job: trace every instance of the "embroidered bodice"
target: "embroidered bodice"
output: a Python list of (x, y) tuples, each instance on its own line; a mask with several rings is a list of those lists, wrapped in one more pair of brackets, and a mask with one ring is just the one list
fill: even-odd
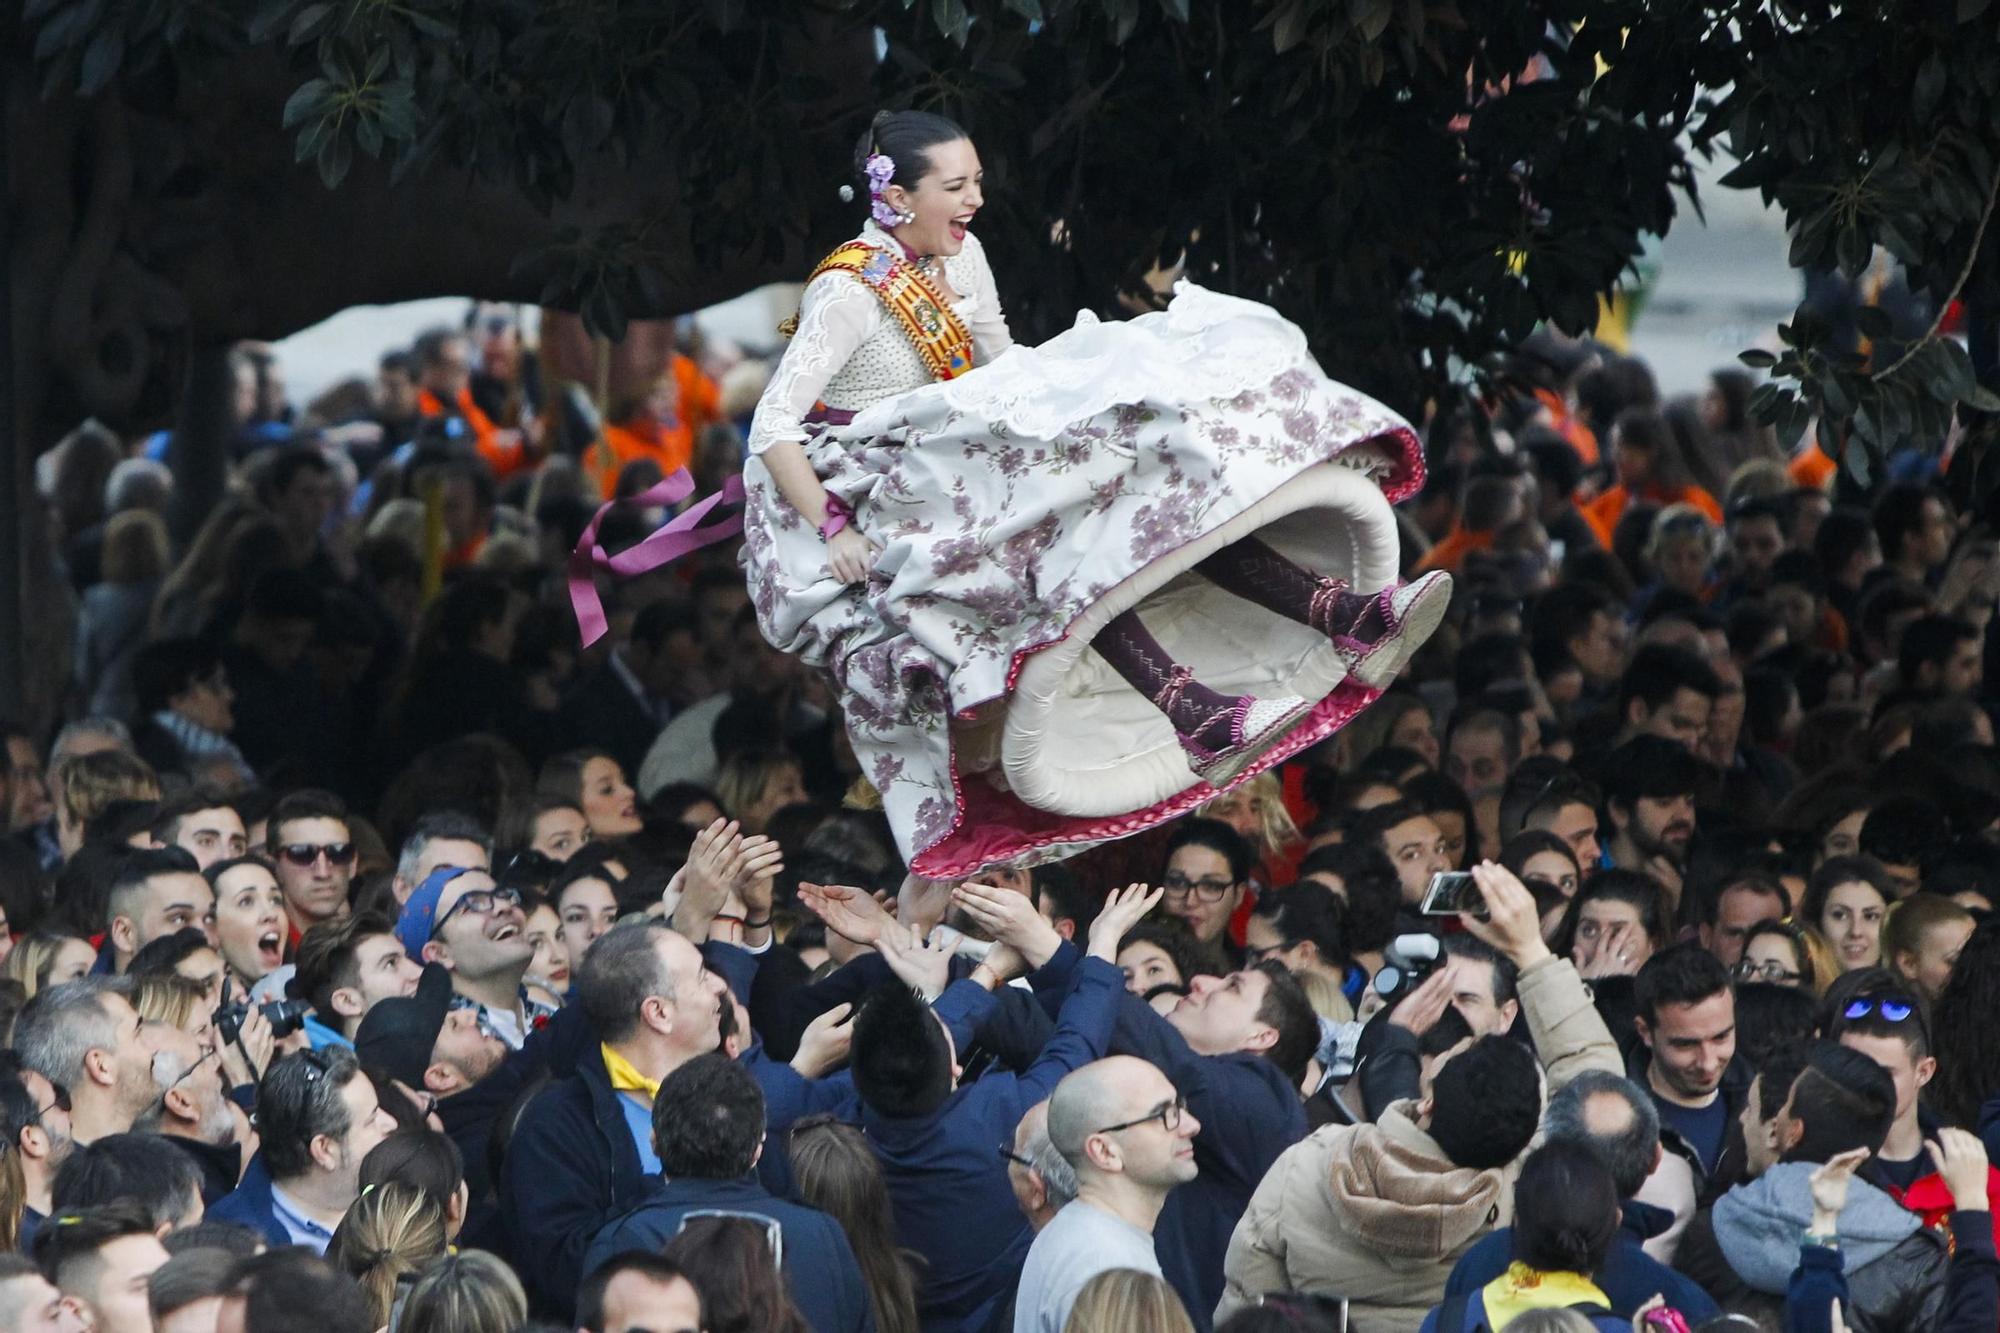
[[(798, 327), (756, 408), (749, 435), (750, 452), (760, 453), (779, 441), (805, 442), (804, 419), (816, 403), (853, 412), (932, 382), (932, 376), (904, 330), (885, 310), (877, 294), (851, 273), (826, 271), (808, 284), (801, 300)], [(977, 236), (969, 233), (959, 254), (941, 259), (945, 280), (960, 296), (953, 308), (973, 336), (975, 365), (984, 365), (1013, 345), (989, 265)], [(899, 254), (895, 239), (870, 221), (857, 239)]]

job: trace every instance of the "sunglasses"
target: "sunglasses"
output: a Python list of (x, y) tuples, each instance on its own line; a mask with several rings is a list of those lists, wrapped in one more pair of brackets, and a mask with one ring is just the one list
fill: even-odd
[(356, 853), (355, 845), (351, 841), (325, 844), (285, 844), (279, 848), (279, 854), (286, 862), (301, 868), (312, 868), (323, 854), (330, 866), (340, 866), (352, 863)]
[(727, 1209), (696, 1209), (682, 1215), (678, 1231), (685, 1231), (690, 1223), (700, 1219), (730, 1219), (746, 1221), (763, 1229), (774, 1267), (782, 1270), (783, 1260), (783, 1238), (782, 1227), (779, 1221), (765, 1214)]
[(1909, 1019), (1916, 1010), (1914, 1003), (1906, 997), (1884, 996), (1860, 996), (1849, 1002), (1843, 1011), (1843, 1018), (1850, 1021), (1866, 1018), (1871, 1012), (1879, 1012), (1883, 1019), (1891, 1023), (1899, 1023)]

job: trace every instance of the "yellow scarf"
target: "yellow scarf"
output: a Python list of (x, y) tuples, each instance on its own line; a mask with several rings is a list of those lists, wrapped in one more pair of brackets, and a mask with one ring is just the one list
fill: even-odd
[(612, 1090), (619, 1092), (643, 1092), (649, 1099), (656, 1098), (661, 1081), (648, 1078), (612, 1047), (608, 1044), (603, 1044), (600, 1049)]
[(1503, 1329), (1517, 1317), (1531, 1310), (1567, 1307), (1588, 1302), (1609, 1308), (1609, 1298), (1585, 1276), (1570, 1272), (1534, 1270), (1516, 1261), (1502, 1275), (1486, 1285), (1482, 1293), (1488, 1322), (1495, 1331)]

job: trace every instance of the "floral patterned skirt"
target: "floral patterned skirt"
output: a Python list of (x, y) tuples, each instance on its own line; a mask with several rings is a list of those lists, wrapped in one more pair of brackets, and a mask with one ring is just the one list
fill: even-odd
[[(1085, 624), (1093, 634), (1113, 603), (1147, 612), (1157, 599), (1236, 601), (1185, 572), (1220, 541), (1256, 531), (1268, 499), (1329, 464), (1364, 463), (1373, 512), (1286, 512), (1284, 551), (1313, 570), (1352, 578), (1353, 523), (1392, 533), (1388, 575), (1373, 561), (1374, 586), (1394, 576), (1392, 503), (1422, 485), (1421, 450), (1408, 424), (1377, 402), (1327, 379), (1310, 357), (1302, 333), (1267, 307), (1183, 284), (1167, 311), (1109, 325), (1090, 317), (1039, 348), (1018, 347), (962, 378), (915, 389), (822, 430), (807, 448), (816, 471), (880, 550), (865, 586), (833, 581), (820, 537), (782, 498), (758, 459), (747, 466), (744, 558), (761, 626), (771, 643), (831, 672), (841, 692), (850, 738), (914, 872), (936, 878), (961, 878), (986, 865), (1051, 859), (1159, 822), (1216, 794), (1184, 768), (1150, 778), (1129, 802), (1089, 810), (1040, 808), (1016, 796), (997, 761), (971, 761), (975, 732), (990, 737), (1028, 663)], [(1268, 763), (1330, 732), (1375, 696), (1336, 679), (1294, 743), (1271, 752)], [(1256, 632), (1216, 659), (1212, 621), (1200, 678), (1222, 687), (1256, 669), (1274, 647)], [(1155, 751), (1179, 766), (1169, 731), (1148, 740)]]

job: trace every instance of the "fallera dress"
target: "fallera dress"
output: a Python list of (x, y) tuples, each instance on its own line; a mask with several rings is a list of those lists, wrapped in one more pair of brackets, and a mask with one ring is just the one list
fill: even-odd
[[(871, 224), (818, 268), (803, 292), (795, 333), (754, 414), (746, 469), (743, 560), (761, 628), (772, 644), (832, 673), (855, 751), (915, 874), (960, 879), (986, 866), (1052, 860), (1159, 823), (1213, 798), (1160, 709), (1088, 648), (1109, 621), (1129, 610), (1208, 686), (1304, 701), (1295, 724), (1228, 786), (1327, 736), (1378, 696), (1382, 672), (1365, 672), (1323, 632), (1228, 593), (1193, 571), (1202, 559), (1250, 535), (1304, 569), (1367, 593), (1395, 585), (1399, 546), (1391, 505), (1422, 485), (1422, 453), (1409, 424), (1377, 402), (1324, 376), (1301, 331), (1268, 307), (1182, 283), (1165, 310), (1111, 323), (1082, 312), (1072, 328), (1036, 348), (1013, 343), (981, 243), (969, 234), (960, 254), (935, 260), (959, 300), (949, 302), (892, 236)], [(801, 444), (824, 485), (878, 549), (867, 582), (850, 586), (831, 577), (823, 538), (780, 494), (760, 456), (780, 440)], [(1403, 633), (1394, 666), (1414, 651), (1435, 620)]]

